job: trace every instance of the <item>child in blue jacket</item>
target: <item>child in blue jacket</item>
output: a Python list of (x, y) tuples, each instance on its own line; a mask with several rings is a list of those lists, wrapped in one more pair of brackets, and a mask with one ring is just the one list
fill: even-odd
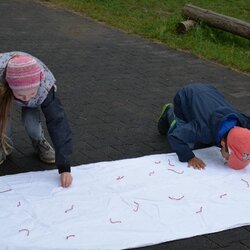
[(221, 147), (221, 154), (227, 161), (228, 166), (234, 169), (241, 169), (247, 166), (250, 162), (250, 117), (239, 112), (226, 100), (221, 92), (210, 84), (193, 84), (187, 85), (178, 91), (174, 98), (173, 104), (169, 103), (164, 105), (158, 123), (158, 130), (163, 135), (167, 134), (169, 144), (176, 153), (181, 162), (188, 162), (188, 165), (196, 169), (204, 169), (205, 167), (203, 160), (196, 157), (192, 150), (196, 143), (201, 143), (209, 145), (215, 145)]
[[(9, 117), (13, 101), (22, 108), (22, 121), (27, 132), (30, 138), (35, 151), (38, 155), (41, 161), (48, 163), (56, 163), (59, 171), (61, 184), (64, 187), (68, 187), (72, 182), (72, 177), (70, 173), (70, 157), (72, 153), (72, 140), (71, 131), (68, 124), (65, 113), (61, 104), (55, 93), (56, 89), (56, 81), (50, 70), (38, 59), (24, 52), (8, 52), (0, 54), (0, 165), (4, 162), (7, 156), (11, 154), (13, 146), (11, 136), (10, 121)], [(55, 151), (45, 138), (41, 124), (40, 117), (40, 108), (45, 116), (47, 128), (55, 149)]]

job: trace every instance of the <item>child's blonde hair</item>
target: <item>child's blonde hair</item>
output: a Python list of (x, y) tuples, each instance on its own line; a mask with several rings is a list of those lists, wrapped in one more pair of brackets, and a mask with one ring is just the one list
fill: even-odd
[(3, 76), (2, 81), (0, 88), (0, 145), (6, 154), (7, 154), (8, 150), (8, 148), (12, 148), (12, 146), (8, 137), (6, 134), (8, 123), (8, 117), (10, 113), (12, 107), (13, 99), (13, 95), (12, 91), (9, 86), (5, 79), (5, 76)]

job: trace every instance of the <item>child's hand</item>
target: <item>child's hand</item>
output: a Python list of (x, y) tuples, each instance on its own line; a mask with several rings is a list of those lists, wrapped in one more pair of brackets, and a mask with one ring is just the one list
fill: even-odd
[(192, 159), (188, 161), (188, 167), (193, 167), (195, 169), (200, 169), (198, 170), (202, 169), (205, 169), (205, 165), (206, 166), (204, 162), (200, 159), (196, 157), (193, 157)]
[(61, 173), (60, 179), (61, 181), (61, 186), (65, 188), (65, 187), (69, 187), (71, 184), (73, 179), (71, 174), (68, 172), (65, 172)]

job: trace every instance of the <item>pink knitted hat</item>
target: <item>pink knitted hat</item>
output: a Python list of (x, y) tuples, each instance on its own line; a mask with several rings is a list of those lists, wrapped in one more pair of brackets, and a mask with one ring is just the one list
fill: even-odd
[(24, 56), (18, 55), (9, 60), (6, 71), (6, 80), (8, 83), (10, 88), (14, 91), (23, 90), (27, 89), (34, 88), (40, 85), (40, 82), (43, 75), (43, 71), (42, 69), (34, 58), (30, 56)]

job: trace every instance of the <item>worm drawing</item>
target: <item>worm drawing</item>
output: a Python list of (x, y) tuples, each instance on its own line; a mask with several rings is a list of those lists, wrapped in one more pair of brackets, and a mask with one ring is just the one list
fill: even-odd
[(224, 197), (222, 196), (227, 196), (226, 192), (225, 194), (220, 195), (220, 198)]
[(11, 189), (6, 189), (8, 190), (0, 191), (0, 193), (3, 193), (8, 192), (13, 190)]
[(118, 180), (120, 180), (124, 178), (124, 176), (119, 176), (115, 179)]
[(114, 224), (117, 223), (121, 223), (121, 221), (112, 221), (111, 217), (110, 219), (110, 223)]
[(149, 176), (153, 175), (155, 172), (153, 171), (151, 172), (149, 172)]
[(20, 229), (19, 232), (20, 232), (24, 231), (28, 233), (25, 235), (29, 236), (30, 231), (27, 229)]
[(20, 207), (21, 206), (21, 202), (19, 201), (17, 205), (17, 207)]
[(179, 197), (181, 198), (177, 198), (171, 197), (169, 196), (168, 198), (172, 200), (180, 200), (184, 198), (184, 196)]
[(195, 212), (197, 213), (201, 213), (203, 208), (202, 205), (199, 210)]
[(160, 161), (155, 161), (155, 164), (160, 164), (162, 162)]
[(72, 205), (69, 209), (65, 210), (65, 213), (67, 213), (72, 210), (73, 210), (74, 206)]
[(136, 204), (136, 209), (133, 209), (134, 212), (137, 212), (139, 208), (139, 203), (138, 203), (134, 201), (135, 206)]
[(174, 166), (174, 164), (171, 164), (170, 160), (168, 158), (168, 165), (170, 166)]
[(249, 188), (249, 184), (248, 181), (247, 181), (243, 179), (240, 180), (246, 183), (248, 188)]
[(75, 235), (71, 234), (73, 235), (70, 235), (66, 236), (66, 238), (67, 240), (72, 237), (75, 237)]
[(185, 172), (183, 171), (179, 172), (173, 169), (168, 168), (168, 170), (174, 172), (178, 174), (183, 174)]

